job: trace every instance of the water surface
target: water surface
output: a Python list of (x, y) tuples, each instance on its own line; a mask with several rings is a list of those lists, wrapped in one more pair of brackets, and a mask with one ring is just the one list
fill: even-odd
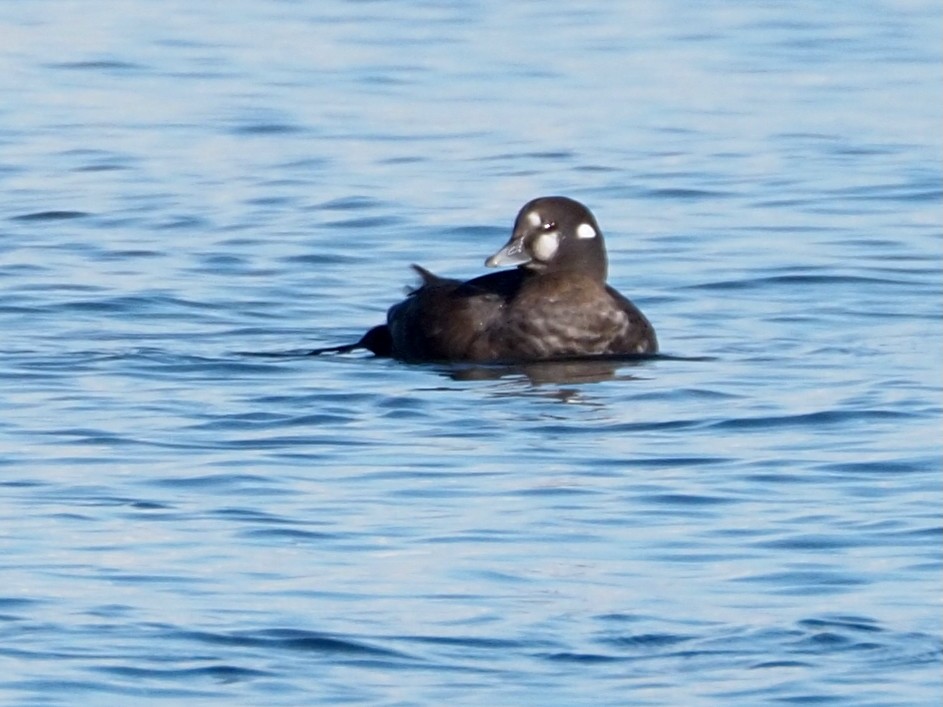
[[(11, 704), (727, 704), (938, 705), (941, 649), (941, 108), (940, 7), (931, 2), (797, 3), (421, 3), (353, 2), (123, 3), (49, 1), (0, 4), (0, 588), (0, 701)], [(607, 237), (612, 282), (652, 319), (667, 357), (620, 365), (515, 369), (406, 365), (362, 355), (307, 358), (298, 352), (355, 340), (400, 297), (413, 261), (448, 276), (472, 277), (507, 236), (518, 207), (535, 195), (571, 195), (592, 207)]]

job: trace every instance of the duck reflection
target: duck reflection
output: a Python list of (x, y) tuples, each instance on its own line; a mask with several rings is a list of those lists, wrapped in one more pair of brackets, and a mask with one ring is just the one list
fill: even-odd
[(632, 356), (634, 357), (569, 359), (509, 364), (475, 365), (476, 364), (454, 365), (440, 369), (441, 373), (456, 381), (479, 381), (496, 380), (513, 377), (522, 377), (535, 386), (594, 383), (615, 380), (631, 380), (638, 377), (624, 370), (628, 368), (636, 367), (645, 361), (650, 360), (653, 356)]

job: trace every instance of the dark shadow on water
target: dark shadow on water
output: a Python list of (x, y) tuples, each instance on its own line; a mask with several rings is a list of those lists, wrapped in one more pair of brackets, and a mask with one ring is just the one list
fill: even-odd
[[(624, 370), (658, 362), (707, 362), (717, 360), (713, 357), (699, 356), (678, 356), (666, 354), (643, 354), (569, 358), (530, 362), (460, 363), (439, 362), (415, 364), (406, 362), (402, 365), (426, 367), (440, 375), (456, 381), (491, 381), (507, 378), (525, 378), (533, 385), (594, 383), (614, 380), (631, 380), (639, 377)], [(312, 357), (312, 351), (295, 349), (281, 352), (239, 352), (240, 356), (277, 359)], [(339, 347), (335, 349), (320, 349), (313, 353), (315, 357), (331, 359), (348, 358), (354, 347)]]
[(639, 366), (645, 359), (620, 361), (600, 360), (545, 361), (539, 362), (511, 364), (453, 364), (435, 367), (439, 374), (457, 381), (490, 381), (508, 378), (524, 378), (534, 386), (568, 384), (595, 383), (613, 380), (631, 380), (638, 376), (626, 373), (621, 369)]
[(501, 398), (535, 397), (570, 404), (592, 404), (585, 396), (584, 385), (612, 381), (634, 381), (638, 376), (625, 370), (638, 367), (643, 361), (605, 361), (583, 360), (579, 361), (552, 361), (501, 365), (459, 364), (433, 366), (433, 370), (441, 376), (456, 381), (504, 381), (508, 383), (492, 391), (493, 396)]
[(623, 355), (571, 358), (532, 362), (484, 364), (452, 364), (436, 367), (439, 373), (459, 381), (494, 380), (511, 377), (523, 377), (535, 386), (549, 385), (595, 383), (615, 380), (626, 381), (640, 378), (628, 370), (642, 367), (658, 361), (712, 361), (712, 357), (682, 357), (659, 354)]

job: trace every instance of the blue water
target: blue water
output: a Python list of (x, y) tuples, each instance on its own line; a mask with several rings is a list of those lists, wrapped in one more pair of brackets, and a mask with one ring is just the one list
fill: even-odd
[[(0, 702), (8, 704), (940, 705), (943, 277), (941, 6), (935, 2), (416, 2), (123, 2), (0, 3)], [(592, 207), (608, 239), (611, 282), (647, 312), (668, 356), (634, 365), (508, 369), (406, 365), (359, 355), (311, 358), (296, 352), (354, 340), (403, 294), (412, 261), (455, 278), (481, 274), (483, 259), (505, 241), (518, 208), (532, 196), (570, 194)]]

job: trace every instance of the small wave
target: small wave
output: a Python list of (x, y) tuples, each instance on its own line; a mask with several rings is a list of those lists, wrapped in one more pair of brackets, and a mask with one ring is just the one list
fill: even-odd
[(19, 215), (11, 217), (10, 220), (21, 222), (41, 222), (71, 220), (89, 217), (91, 214), (83, 211), (65, 210), (48, 210)]

